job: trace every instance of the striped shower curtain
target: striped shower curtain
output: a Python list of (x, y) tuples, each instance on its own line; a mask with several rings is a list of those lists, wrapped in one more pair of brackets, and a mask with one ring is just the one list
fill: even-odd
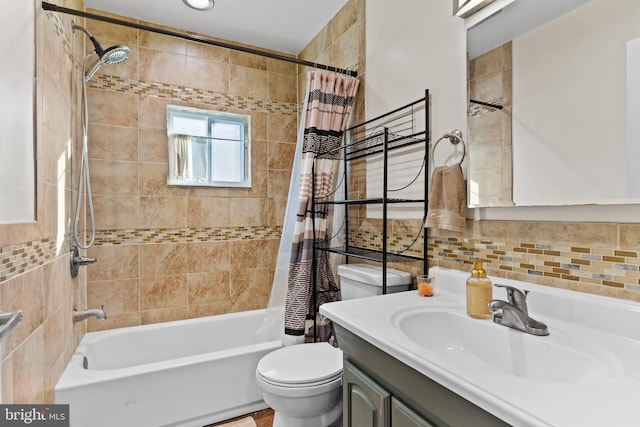
[[(315, 174), (315, 194), (317, 198), (330, 197), (339, 160), (324, 156), (313, 163), (317, 153), (322, 153), (341, 145), (343, 134), (353, 107), (358, 86), (358, 79), (319, 71), (309, 72), (309, 80), (307, 96), (307, 108), (303, 117), (304, 129), (302, 136), (302, 158), (300, 166), (298, 207), (292, 245), (285, 310), (285, 334), (304, 340), (306, 318), (312, 318), (319, 306), (326, 302), (340, 300), (339, 291), (332, 273), (329, 260), (329, 253), (325, 251), (317, 251), (315, 263), (316, 291), (316, 298), (313, 298), (313, 258), (314, 226), (316, 240), (327, 244), (328, 220), (328, 205), (316, 205), (315, 226), (312, 208), (312, 196), (313, 174)], [(322, 341), (329, 337), (320, 337)]]

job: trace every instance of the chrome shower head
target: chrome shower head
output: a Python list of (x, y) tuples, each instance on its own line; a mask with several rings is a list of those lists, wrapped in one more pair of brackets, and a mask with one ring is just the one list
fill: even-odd
[(79, 30), (86, 34), (94, 46), (94, 51), (88, 55), (95, 53), (99, 58), (92, 65), (85, 75), (85, 82), (89, 80), (102, 65), (115, 65), (123, 62), (131, 55), (131, 51), (127, 46), (121, 45), (117, 45), (104, 49), (97, 39), (84, 28), (72, 22), (72, 31)]
[(131, 55), (131, 51), (128, 46), (122, 45), (115, 45), (104, 50), (100, 57), (100, 61), (104, 64), (112, 65), (119, 64), (125, 61)]

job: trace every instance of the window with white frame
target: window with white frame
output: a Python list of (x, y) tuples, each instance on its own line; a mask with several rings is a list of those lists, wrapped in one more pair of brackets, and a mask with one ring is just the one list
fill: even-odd
[(169, 161), (168, 185), (231, 187), (251, 187), (251, 164), (250, 115), (244, 115), (178, 106), (167, 105), (167, 122)]

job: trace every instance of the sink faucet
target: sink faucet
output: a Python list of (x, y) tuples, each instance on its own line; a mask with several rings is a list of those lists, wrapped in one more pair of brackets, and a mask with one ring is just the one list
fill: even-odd
[(74, 309), (73, 312), (73, 323), (78, 322), (86, 319), (90, 317), (94, 317), (98, 320), (103, 320), (107, 319), (106, 313), (104, 311), (104, 305), (101, 305), (101, 309), (87, 309), (78, 311)]
[(495, 323), (535, 335), (544, 336), (549, 335), (547, 325), (530, 317), (529, 318), (526, 300), (528, 291), (523, 291), (507, 285), (495, 284), (495, 286), (505, 288), (507, 293), (507, 301), (499, 300), (491, 300), (488, 304), (489, 310), (494, 314), (493, 319)]

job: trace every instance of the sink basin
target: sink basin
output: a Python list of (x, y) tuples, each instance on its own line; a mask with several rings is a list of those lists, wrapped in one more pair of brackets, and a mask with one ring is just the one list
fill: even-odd
[(541, 337), (528, 334), (495, 324), (490, 320), (479, 320), (468, 317), (465, 312), (421, 309), (397, 314), (392, 322), (395, 328), (410, 341), (424, 350), (424, 356), (428, 359), (441, 360), (471, 369), (480, 369), (506, 375), (520, 377), (532, 380), (563, 383), (596, 383), (601, 382), (613, 376), (615, 364), (613, 354), (601, 346), (585, 337), (570, 335), (550, 325), (551, 336)]

